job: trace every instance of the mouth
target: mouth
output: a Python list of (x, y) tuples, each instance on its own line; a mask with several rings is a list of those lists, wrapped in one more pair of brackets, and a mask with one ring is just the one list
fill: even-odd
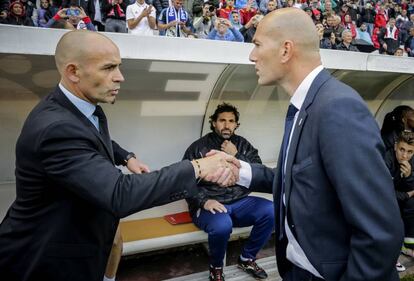
[(119, 93), (119, 89), (112, 89), (114, 90), (110, 90), (111, 95), (117, 95)]

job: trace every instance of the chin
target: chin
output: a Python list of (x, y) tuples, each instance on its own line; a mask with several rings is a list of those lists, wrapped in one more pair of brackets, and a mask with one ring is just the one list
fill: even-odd
[(259, 85), (264, 86), (269, 85), (272, 83), (268, 81), (267, 81), (263, 78), (259, 77), (258, 82)]
[(110, 98), (104, 101), (106, 102), (104, 103), (113, 104), (116, 102), (116, 98), (114, 97), (112, 97)]

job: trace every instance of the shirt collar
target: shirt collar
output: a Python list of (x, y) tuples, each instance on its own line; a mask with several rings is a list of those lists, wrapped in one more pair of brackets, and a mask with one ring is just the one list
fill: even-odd
[(59, 82), (59, 87), (61, 90), (70, 101), (74, 104), (77, 109), (89, 119), (93, 114), (95, 110), (96, 106), (86, 101), (81, 99), (73, 94), (68, 90), (60, 83)]
[(312, 83), (318, 74), (323, 70), (323, 66), (319, 65), (309, 73), (301, 83), (294, 93), (291, 99), (290, 98), (290, 103), (292, 104), (300, 111), (301, 108), (303, 104), (307, 94), (310, 88)]

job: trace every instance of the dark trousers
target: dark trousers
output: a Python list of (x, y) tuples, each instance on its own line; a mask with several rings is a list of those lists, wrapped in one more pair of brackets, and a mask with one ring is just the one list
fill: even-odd
[(258, 197), (249, 196), (230, 204), (224, 204), (228, 213), (220, 213), (212, 214), (211, 212), (201, 209), (197, 216), (193, 217), (193, 223), (208, 234), (208, 239), (210, 254), (210, 264), (215, 267), (219, 267), (223, 266), (223, 261), (227, 247), (227, 245), (233, 227), (242, 227), (253, 226), (250, 236), (241, 253), (244, 258), (255, 259), (258, 252), (269, 239), (274, 227), (274, 207), (272, 201)]
[(405, 236), (406, 237), (414, 238), (414, 197), (413, 197), (403, 202), (399, 202), (400, 209), (403, 221), (404, 222)]
[(297, 266), (293, 265), (292, 266), (292, 267), (285, 275), (283, 279), (283, 281), (324, 281), (324, 279), (319, 278), (315, 276), (309, 272)]
[(105, 26), (100, 22), (96, 21), (93, 21), (93, 24), (97, 30), (98, 31), (103, 31), (105, 30)]

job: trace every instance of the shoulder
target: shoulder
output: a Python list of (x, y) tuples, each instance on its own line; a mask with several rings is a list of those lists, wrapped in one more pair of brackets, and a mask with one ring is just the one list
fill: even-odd
[(163, 9), (162, 10), (159, 15), (159, 20), (161, 21), (165, 21), (167, 16), (168, 10), (169, 8), (168, 7)]
[(196, 140), (190, 145), (188, 149), (193, 149), (200, 148), (206, 145), (206, 142), (207, 144), (211, 133), (209, 133)]
[(244, 144), (242, 145), (246, 144), (251, 145), (251, 143), (245, 138), (239, 135), (237, 135), (235, 134), (232, 138), (232, 140), (235, 140), (233, 141), (239, 144)]
[(53, 93), (43, 99), (30, 113), (23, 128), (22, 133), (25, 131), (34, 132), (38, 137), (43, 136), (47, 132), (54, 135), (60, 135), (64, 136), (69, 131), (73, 131), (81, 134), (86, 129), (81, 120), (74, 115), (71, 111), (60, 104), (54, 97)]
[(327, 114), (331, 114), (335, 115), (339, 117), (343, 113), (349, 118), (354, 118), (355, 116), (368, 115), (372, 116), (366, 104), (360, 96), (354, 89), (333, 77), (331, 77), (320, 87), (315, 97), (315, 99), (312, 105), (316, 112), (322, 116)]

